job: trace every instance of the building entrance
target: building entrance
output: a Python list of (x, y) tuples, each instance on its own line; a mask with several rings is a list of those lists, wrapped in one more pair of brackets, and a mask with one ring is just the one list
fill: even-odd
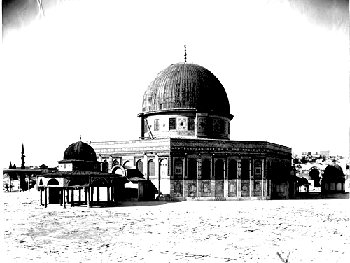
[(49, 190), (49, 204), (59, 204), (60, 198), (60, 189), (56, 187), (52, 187), (48, 188)]

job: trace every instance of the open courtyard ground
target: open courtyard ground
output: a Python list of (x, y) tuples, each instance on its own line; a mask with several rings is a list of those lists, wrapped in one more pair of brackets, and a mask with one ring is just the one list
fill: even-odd
[(65, 209), (58, 205), (40, 206), (40, 193), (32, 189), (30, 192), (3, 193), (4, 207), (4, 241), (2, 257), (7, 262), (180, 262), (319, 262), (350, 262), (350, 244), (349, 199), (254, 201), (225, 201), (171, 202), (124, 202), (115, 207), (103, 208), (69, 207)]

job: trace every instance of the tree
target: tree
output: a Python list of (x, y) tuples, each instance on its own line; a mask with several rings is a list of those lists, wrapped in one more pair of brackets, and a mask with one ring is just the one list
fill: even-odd
[(308, 163), (308, 160), (304, 155), (301, 159), (301, 163), (304, 164)]
[(44, 164), (43, 164), (38, 167), (41, 169), (47, 169), (49, 167)]

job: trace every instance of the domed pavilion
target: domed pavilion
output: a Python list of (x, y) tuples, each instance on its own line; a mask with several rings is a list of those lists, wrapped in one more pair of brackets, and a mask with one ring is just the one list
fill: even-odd
[(290, 148), (280, 145), (263, 141), (230, 141), (230, 123), (233, 118), (230, 109), (230, 104), (224, 87), (217, 77), (209, 70), (200, 65), (185, 63), (177, 63), (169, 66), (160, 72), (145, 90), (142, 101), (142, 111), (138, 116), (140, 120), (140, 138), (135, 140), (123, 141), (89, 142), (91, 146), (95, 151), (100, 162), (104, 161), (108, 162), (108, 172), (115, 173), (116, 167), (123, 166), (128, 174), (140, 173), (147, 180), (151, 181), (158, 193), (155, 198), (175, 200), (243, 200), (285, 198), (293, 197), (296, 187), (295, 182), (290, 181), (292, 152)]
[(346, 177), (341, 167), (337, 164), (331, 164), (333, 165), (328, 165), (325, 169), (323, 174), (321, 188), (322, 193), (345, 193), (345, 182)]
[(120, 200), (124, 192), (125, 185), (129, 180), (124, 176), (120, 174), (108, 173), (108, 166), (106, 162), (98, 162), (94, 149), (89, 144), (79, 141), (68, 146), (64, 152), (64, 156), (63, 160), (59, 161), (58, 172), (47, 173), (37, 176), (37, 183), (40, 193), (41, 205), (56, 204), (63, 205), (65, 209), (67, 202), (72, 206), (77, 205), (85, 205), (90, 208), (93, 205), (99, 205), (103, 202), (107, 205)]

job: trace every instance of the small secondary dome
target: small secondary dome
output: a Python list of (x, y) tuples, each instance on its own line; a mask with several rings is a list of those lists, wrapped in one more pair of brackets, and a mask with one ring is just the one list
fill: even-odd
[(231, 119), (229, 99), (223, 86), (213, 73), (207, 69), (199, 65), (183, 63), (179, 63), (171, 65), (159, 73), (155, 79), (150, 84), (144, 94), (143, 98), (142, 113), (144, 114), (161, 111), (182, 110), (193, 110), (197, 112), (216, 114), (229, 117)]
[(81, 141), (75, 142), (68, 146), (64, 153), (64, 160), (77, 160), (88, 161), (92, 161), (96, 162), (97, 160), (96, 154), (93, 148), (88, 144)]

